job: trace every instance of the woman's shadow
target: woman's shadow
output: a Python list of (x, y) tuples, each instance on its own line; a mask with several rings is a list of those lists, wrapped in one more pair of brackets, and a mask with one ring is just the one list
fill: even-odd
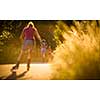
[(28, 72), (26, 71), (25, 71), (19, 75), (18, 76), (16, 72), (12, 72), (12, 74), (11, 74), (4, 79), (7, 80), (15, 80), (21, 77), (26, 76), (24, 75)]

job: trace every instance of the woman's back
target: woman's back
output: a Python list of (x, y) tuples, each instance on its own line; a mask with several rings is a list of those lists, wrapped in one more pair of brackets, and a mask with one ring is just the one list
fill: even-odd
[(33, 40), (35, 29), (31, 27), (27, 27), (29, 28), (25, 28), (23, 31), (24, 35), (24, 39), (27, 40)]

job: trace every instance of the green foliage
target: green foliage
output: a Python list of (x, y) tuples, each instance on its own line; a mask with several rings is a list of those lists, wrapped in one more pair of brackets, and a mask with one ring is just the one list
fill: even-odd
[(41, 36), (41, 38), (46, 40), (49, 47), (50, 45), (52, 49), (55, 49), (56, 45), (56, 41), (54, 39), (54, 34), (55, 26), (54, 28), (55, 23), (51, 23), (53, 22), (49, 23), (45, 23), (43, 24), (41, 23), (37, 24), (37, 28)]
[(63, 36), (63, 35), (66, 30), (66, 24), (62, 21), (57, 21), (57, 24), (55, 26), (54, 35), (54, 39), (56, 43), (56, 46), (62, 43), (64, 39)]

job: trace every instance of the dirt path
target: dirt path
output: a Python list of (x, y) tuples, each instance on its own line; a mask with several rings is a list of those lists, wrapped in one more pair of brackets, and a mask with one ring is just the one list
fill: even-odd
[(51, 76), (52, 72), (50, 64), (31, 64), (30, 72), (29, 70), (27, 73), (26, 68), (27, 70), (26, 65), (27, 64), (21, 64), (17, 72), (13, 72), (13, 73), (9, 70), (12, 68), (13, 64), (7, 64), (3, 65), (0, 65), (0, 79), (3, 80), (47, 80), (51, 79)]

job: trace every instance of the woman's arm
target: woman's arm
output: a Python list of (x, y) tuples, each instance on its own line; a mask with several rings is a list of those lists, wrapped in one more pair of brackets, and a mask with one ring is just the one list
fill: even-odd
[(36, 28), (35, 30), (35, 36), (41, 43), (41, 38)]
[(21, 40), (23, 40), (25, 36), (24, 35), (24, 30), (23, 30), (19, 38)]

